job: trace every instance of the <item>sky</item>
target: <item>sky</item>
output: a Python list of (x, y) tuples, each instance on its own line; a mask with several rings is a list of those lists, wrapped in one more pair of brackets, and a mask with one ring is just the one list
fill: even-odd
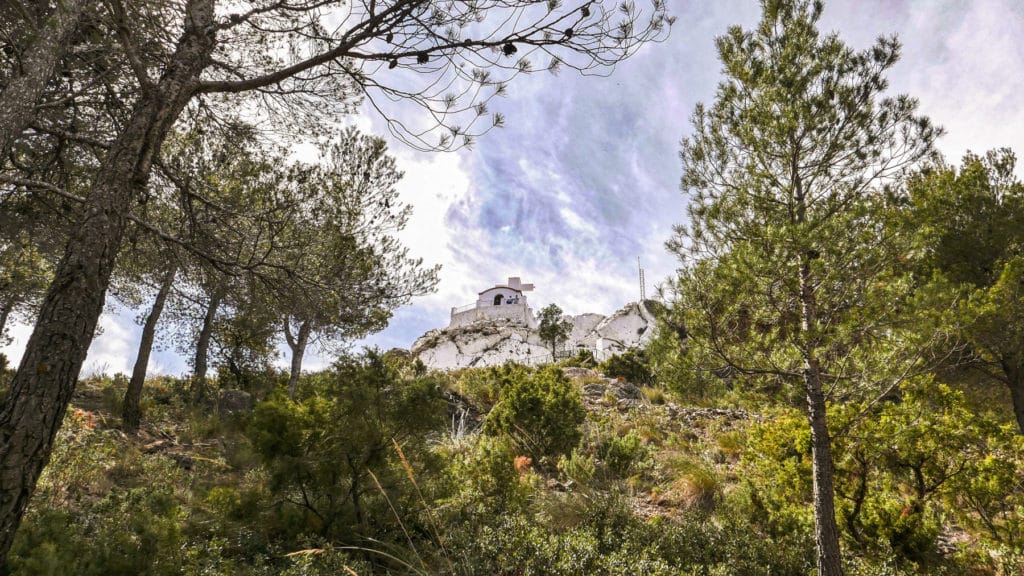
[[(690, 117), (698, 102), (711, 103), (721, 71), (713, 40), (733, 24), (749, 28), (760, 18), (757, 0), (669, 1), (669, 11), (677, 20), (666, 42), (646, 46), (607, 77), (583, 77), (566, 69), (556, 76), (545, 72), (517, 78), (504, 98), (491, 102), (490, 109), (505, 114), (506, 126), (483, 135), (472, 149), (449, 153), (422, 153), (392, 140), (391, 149), (405, 175), (398, 187), (403, 200), (413, 206), (413, 216), (400, 237), (425, 264), (442, 264), (438, 290), (397, 310), (386, 329), (354, 345), (407, 348), (426, 330), (446, 327), (451, 308), (474, 302), (478, 292), (516, 275), (537, 287), (527, 295), (534, 310), (555, 302), (570, 315), (591, 312), (608, 314), (639, 298), (637, 257), (645, 270), (648, 295), (675, 270), (676, 260), (663, 247), (674, 225), (684, 220), (686, 199), (680, 189), (679, 141), (691, 132)], [(1024, 3), (1019, 0), (835, 0), (826, 3), (821, 29), (837, 31), (845, 42), (856, 49), (868, 48), (879, 35), (897, 34), (903, 45), (902, 58), (889, 73), (890, 94), (907, 94), (920, 100), (920, 111), (948, 131), (937, 145), (950, 161), (958, 163), (964, 152), (1009, 147), (1024, 155)], [(90, 349), (83, 372), (130, 372), (140, 331), (135, 312), (118, 309), (112, 302), (101, 320), (102, 331)], [(171, 350), (156, 351), (150, 372), (180, 374), (189, 371), (186, 361)], [(2, 350), (16, 361), (30, 330), (21, 325), (14, 330), (15, 342)], [(368, 114), (355, 120), (365, 130), (385, 135), (383, 120)], [(307, 355), (306, 369), (317, 369), (330, 362), (329, 353)]]

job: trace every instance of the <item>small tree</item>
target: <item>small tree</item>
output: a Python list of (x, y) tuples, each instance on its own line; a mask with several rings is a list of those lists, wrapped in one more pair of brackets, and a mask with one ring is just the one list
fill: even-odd
[(432, 291), (437, 282), (437, 267), (422, 267), (422, 259), (413, 259), (395, 235), (404, 228), (412, 209), (400, 201), (395, 185), (402, 176), (383, 139), (364, 135), (353, 129), (347, 129), (336, 144), (326, 151), (323, 168), (310, 167), (300, 185), (302, 201), (298, 216), (282, 233), (284, 268), (300, 279), (300, 283), (284, 282), (275, 306), (282, 314), (286, 341), (292, 353), (288, 395), (294, 396), (307, 346), (313, 341), (324, 346), (332, 342), (355, 338), (384, 326), (394, 309), (408, 302), (411, 297)]
[(567, 340), (572, 328), (572, 323), (564, 319), (562, 309), (554, 303), (552, 303), (541, 310), (539, 314), (539, 326), (538, 331), (541, 339), (550, 347), (552, 354), (552, 361), (556, 360), (557, 347)]

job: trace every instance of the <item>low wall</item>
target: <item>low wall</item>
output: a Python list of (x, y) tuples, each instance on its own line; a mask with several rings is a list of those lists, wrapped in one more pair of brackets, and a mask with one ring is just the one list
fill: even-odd
[(504, 318), (519, 322), (531, 328), (536, 328), (532, 312), (526, 304), (510, 305), (488, 306), (477, 307), (463, 311), (453, 308), (450, 323), (448, 329), (469, 325), (474, 322), (482, 320), (492, 320)]

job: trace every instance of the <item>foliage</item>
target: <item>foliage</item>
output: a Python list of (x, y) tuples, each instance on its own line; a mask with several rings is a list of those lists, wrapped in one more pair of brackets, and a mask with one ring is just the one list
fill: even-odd
[(341, 358), (329, 372), (302, 380), (296, 402), (279, 395), (256, 407), (248, 433), (254, 450), (269, 473), (269, 489), (276, 495), (274, 523), (288, 537), (294, 538), (303, 534), (314, 535), (336, 542), (351, 541), (354, 535), (371, 536), (389, 514), (381, 490), (394, 500), (410, 489), (402, 480), (405, 474), (395, 447), (397, 442), (407, 454), (422, 455), (426, 435), (442, 427), (445, 406), (436, 382), (428, 376), (404, 381), (398, 377), (379, 352), (369, 351), (362, 356)]
[(569, 454), (582, 438), (580, 427), (584, 420), (585, 414), (579, 393), (558, 367), (549, 367), (533, 372), (511, 372), (509, 380), (502, 388), (499, 401), (489, 413), (485, 422), (484, 431), (488, 435), (508, 438), (515, 447), (538, 463), (546, 459), (553, 465), (559, 455)]
[(620, 354), (613, 355), (599, 364), (598, 370), (608, 377), (615, 378), (623, 378), (628, 382), (640, 385), (651, 385), (655, 381), (645, 350), (633, 349)]
[(930, 164), (911, 176), (904, 185), (906, 208), (901, 214), (905, 224), (915, 236), (915, 259), (911, 262), (926, 279), (934, 271), (939, 271), (955, 285), (967, 284), (976, 287), (992, 286), (999, 278), (1001, 266), (1010, 257), (1024, 249), (1024, 185), (1014, 176), (1016, 157), (1011, 150), (1003, 148), (987, 152), (983, 157), (969, 152), (964, 157), (959, 168), (940, 161)]
[[(862, 403), (834, 406), (829, 417), (842, 433), (835, 442), (837, 508), (846, 543), (869, 558), (891, 558), (896, 569), (912, 571), (949, 562), (938, 555), (936, 540), (942, 525), (973, 526), (984, 538), (1000, 544), (1019, 545), (1021, 534), (1020, 512), (1024, 503), (1024, 463), (1020, 456), (1021, 439), (1012, 429), (970, 412), (961, 393), (925, 378), (904, 384), (899, 397), (887, 401), (869, 418)], [(810, 436), (796, 413), (784, 414), (754, 428), (742, 457), (744, 489), (738, 502), (769, 535), (811, 530)]]
[[(0, 346), (11, 343), (7, 331), (13, 320), (17, 318), (26, 319), (31, 317), (51, 278), (51, 262), (38, 243), (33, 241), (27, 232), (17, 230), (17, 227), (5, 223), (4, 232), (0, 234)], [(22, 232), (11, 236), (7, 234), (8, 227), (15, 228), (15, 232)], [(0, 216), (0, 224), (8, 219)]]
[(621, 477), (628, 477), (636, 465), (646, 459), (650, 455), (639, 434), (634, 430), (629, 430), (625, 435), (616, 435), (606, 439), (598, 448), (597, 453), (603, 463), (614, 476)]
[(322, 166), (302, 166), (302, 179), (297, 183), (296, 216), (281, 234), (281, 262), (289, 277), (298, 278), (298, 288), (285, 278), (280, 279), (281, 287), (271, 308), (278, 313), (293, 355), (292, 387), (297, 382), (302, 356), (309, 341), (323, 346), (357, 338), (383, 328), (394, 309), (408, 302), (411, 297), (431, 292), (437, 282), (438, 267), (424, 267), (422, 259), (411, 258), (397, 236), (404, 228), (411, 213), (411, 206), (402, 203), (395, 187), (402, 176), (383, 139), (364, 135), (352, 128), (341, 133), (337, 142), (323, 150)]
[(473, 368), (464, 370), (459, 373), (456, 383), (458, 393), (469, 400), (474, 406), (483, 412), (488, 412), (497, 404), (503, 393), (514, 382), (531, 377), (534, 370), (514, 363), (507, 363), (501, 366), (495, 366), (477, 369)]
[[(446, 410), (436, 391), (441, 377), (419, 375), (401, 354), (370, 355), (343, 359), (329, 371), (303, 376), (297, 402), (283, 398), (284, 377), (279, 373), (257, 387), (279, 389), (240, 425), (187, 405), (186, 381), (163, 378), (148, 382), (144, 394), (159, 441), (135, 440), (108, 426), (125, 378), (96, 377), (82, 384), (90, 409), (69, 409), (53, 457), (9, 560), (15, 574), (209, 574), (217, 576), (266, 576), (284, 574), (388, 573), (489, 574), (726, 574), (807, 573), (813, 563), (809, 435), (799, 410), (777, 406), (749, 429), (695, 421), (683, 425), (654, 406), (642, 414), (590, 413), (582, 440), (551, 467), (524, 454), (508, 435), (469, 434), (456, 440), (416, 422), (425, 408), (438, 425)], [(1024, 440), (1009, 426), (971, 413), (961, 392), (923, 377), (903, 386), (900, 393), (866, 412), (861, 401), (833, 405), (829, 414), (836, 436), (838, 512), (848, 551), (843, 560), (850, 574), (1014, 574), (1020, 563)], [(350, 501), (346, 452), (358, 458), (368, 445), (386, 446), (370, 469), (378, 480), (364, 476), (360, 502), (367, 524), (360, 528)], [(465, 371), (491, 377), (501, 405), (506, 392), (547, 371), (511, 366)], [(937, 555), (935, 530), (962, 529), (966, 541), (954, 554)], [(379, 399), (383, 405), (380, 422), (354, 408)], [(327, 527), (304, 505), (303, 492), (320, 514), (335, 514), (334, 526)], [(406, 433), (400, 456), (385, 436)], [(853, 510), (862, 478), (867, 483), (859, 510)], [(549, 488), (556, 467), (560, 489)], [(918, 473), (929, 490), (917, 492)], [(379, 397), (372, 382), (385, 383)]]
[[(688, 348), (686, 332), (679, 324), (660, 318), (656, 335), (645, 350), (649, 360), (650, 369), (657, 383), (682, 400), (690, 402), (707, 403), (723, 396), (731, 384), (727, 378), (701, 367), (701, 358), (696, 351), (691, 352)], [(679, 307), (671, 309), (676, 313), (680, 313)]]
[(448, 471), (451, 476), (451, 482), (455, 487), (452, 502), (454, 509), (453, 518), (480, 513), (497, 515), (522, 509), (528, 501), (528, 497), (534, 492), (533, 486), (524, 481), (514, 464), (516, 451), (505, 438), (480, 435), (471, 450), (455, 457)]
[(559, 472), (567, 479), (572, 481), (578, 486), (587, 487), (593, 478), (596, 470), (595, 460), (592, 456), (588, 456), (580, 452), (575, 447), (568, 457), (564, 455), (560, 456), (557, 465)]
[(653, 576), (712, 574), (756, 575), (807, 573), (809, 566), (807, 542), (789, 539), (772, 542), (754, 534), (737, 518), (727, 518), (719, 525), (700, 515), (685, 515), (673, 520), (657, 517), (646, 521), (634, 515), (621, 498), (604, 496), (586, 498), (569, 494), (558, 508), (534, 517), (523, 514), (506, 515), (486, 522), (467, 523), (450, 536), (452, 545), (465, 552), (456, 567), (457, 573), (471, 575), (546, 574), (564, 576), (583, 574), (607, 575), (638, 574)]
[(540, 310), (538, 317), (539, 321), (538, 332), (539, 336), (543, 342), (547, 343), (552, 353), (552, 361), (556, 361), (558, 348), (567, 340), (572, 328), (572, 323), (563, 318), (563, 312), (560, 307), (553, 303)]
[(1020, 352), (1024, 344), (1021, 301), (1024, 294), (1024, 184), (1013, 175), (1017, 159), (1009, 149), (999, 149), (981, 157), (967, 153), (959, 169), (939, 163), (926, 167), (907, 182), (905, 199), (908, 205), (901, 214), (903, 230), (913, 239), (914, 258), (908, 263), (922, 279), (922, 292), (933, 294), (932, 314), (940, 327), (951, 331), (968, 344), (969, 348), (951, 355), (951, 362), (975, 369), (989, 380), (1008, 387), (1019, 430), (1024, 434), (1024, 356)]
[(595, 368), (597, 364), (592, 351), (588, 349), (583, 349), (578, 351), (576, 355), (561, 361), (559, 365), (564, 368), (572, 367), (589, 368)]

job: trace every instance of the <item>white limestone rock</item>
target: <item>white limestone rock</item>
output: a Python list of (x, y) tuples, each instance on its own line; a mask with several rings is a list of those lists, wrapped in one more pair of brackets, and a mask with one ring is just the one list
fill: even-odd
[[(497, 319), (482, 320), (441, 330), (431, 330), (416, 340), (411, 349), (412, 354), (434, 369), (454, 369), (467, 367), (501, 365), (509, 361), (531, 364), (551, 362), (551, 353), (534, 328), (512, 319)], [(610, 316), (590, 313), (568, 318), (573, 326), (565, 346), (568, 350), (587, 349), (592, 351), (598, 360), (629, 349), (646, 345), (652, 337), (655, 327), (654, 317), (646, 306), (631, 302)]]

